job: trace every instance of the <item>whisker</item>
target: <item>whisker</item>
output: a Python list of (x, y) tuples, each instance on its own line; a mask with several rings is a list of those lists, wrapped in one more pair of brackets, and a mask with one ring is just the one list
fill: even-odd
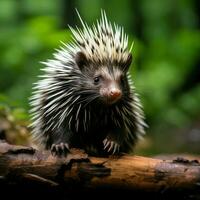
[(83, 104), (81, 103), (87, 103), (82, 106), (86, 107), (84, 106), (88, 105), (88, 103), (90, 103), (95, 100), (95, 99), (99, 97), (100, 96), (95, 94), (93, 95), (87, 96), (83, 98), (79, 101), (77, 102), (79, 103)]

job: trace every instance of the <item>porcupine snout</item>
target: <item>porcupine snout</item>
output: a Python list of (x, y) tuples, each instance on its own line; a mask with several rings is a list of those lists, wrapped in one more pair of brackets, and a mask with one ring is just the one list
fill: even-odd
[(122, 92), (120, 88), (115, 84), (111, 84), (109, 87), (101, 88), (100, 90), (100, 94), (104, 101), (106, 101), (106, 103), (111, 104), (112, 104), (118, 101), (122, 96)]

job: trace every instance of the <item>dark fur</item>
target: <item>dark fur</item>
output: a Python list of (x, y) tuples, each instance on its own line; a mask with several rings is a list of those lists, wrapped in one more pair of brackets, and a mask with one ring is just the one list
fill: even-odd
[[(84, 115), (84, 110), (80, 110), (79, 117), (79, 127), (77, 132), (75, 125), (77, 109), (79, 105), (76, 101), (74, 105), (71, 113), (63, 122), (60, 127), (55, 130), (44, 131), (48, 125), (47, 121), (53, 116), (49, 115), (43, 116), (43, 124), (41, 131), (46, 139), (45, 144), (47, 149), (51, 149), (54, 154), (61, 155), (66, 154), (69, 149), (64, 144), (68, 144), (70, 148), (75, 147), (85, 149), (89, 154), (102, 155), (123, 152), (130, 152), (133, 148), (134, 145), (137, 140), (136, 130), (136, 126), (134, 123), (136, 120), (133, 113), (131, 114), (126, 113), (126, 118), (133, 122), (128, 128), (132, 131), (131, 136), (133, 137), (129, 138), (127, 132), (121, 112), (124, 105), (130, 112), (133, 108), (130, 103), (133, 101), (128, 81), (126, 75), (128, 68), (131, 63), (131, 55), (125, 64), (119, 66), (123, 76), (124, 77), (117, 82), (122, 92), (122, 98), (117, 101), (116, 103), (109, 105), (102, 101), (98, 98), (90, 103), (85, 103), (84, 107), (90, 114), (90, 120), (87, 120), (87, 131), (84, 131), (84, 123), (83, 119)], [(85, 73), (93, 78), (95, 71), (99, 69), (99, 66), (86, 60), (83, 54), (78, 53), (76, 59), (76, 63), (79, 69), (79, 74), (77, 74), (77, 70), (74, 70), (74, 74), (71, 74), (72, 77), (77, 77), (78, 79), (69, 84), (66, 84), (62, 77), (57, 77), (56, 81), (64, 83), (62, 90), (67, 91), (76, 84), (77, 92), (73, 94), (75, 99), (75, 95), (81, 95), (81, 99), (87, 99), (91, 94), (86, 92), (82, 93), (87, 86), (84, 74)], [(54, 99), (47, 99), (49, 92), (43, 94), (43, 99), (41, 107), (42, 108)], [(95, 85), (89, 90), (98, 93), (99, 88)], [(109, 72), (113, 73), (116, 66), (109, 66)], [(69, 128), (69, 122), (71, 116), (72, 118), (72, 126)], [(120, 126), (114, 123), (113, 118), (117, 120), (120, 124)], [(116, 107), (120, 110), (121, 114), (117, 113)], [(61, 104), (68, 99), (64, 99), (59, 103)], [(58, 120), (59, 115), (54, 121)], [(57, 114), (54, 111), (52, 115)], [(104, 140), (107, 138), (106, 143)]]

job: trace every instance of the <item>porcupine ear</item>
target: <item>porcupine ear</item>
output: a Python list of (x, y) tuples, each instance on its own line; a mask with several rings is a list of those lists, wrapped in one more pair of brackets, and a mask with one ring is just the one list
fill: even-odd
[(129, 52), (128, 57), (126, 61), (123, 65), (123, 67), (124, 71), (128, 71), (129, 68), (132, 62), (132, 54), (130, 53)]
[(80, 70), (84, 70), (82, 69), (87, 65), (87, 61), (88, 62), (86, 57), (84, 53), (80, 51), (81, 52), (77, 52), (75, 56), (75, 61), (78, 66)]

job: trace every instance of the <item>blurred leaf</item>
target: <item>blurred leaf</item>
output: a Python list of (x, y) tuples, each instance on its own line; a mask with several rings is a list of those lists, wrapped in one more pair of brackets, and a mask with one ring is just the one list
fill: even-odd
[(14, 110), (13, 108), (12, 115), (15, 119), (16, 120), (18, 121), (23, 120), (27, 120), (28, 119), (28, 115), (26, 111), (24, 109), (20, 108), (15, 108)]

